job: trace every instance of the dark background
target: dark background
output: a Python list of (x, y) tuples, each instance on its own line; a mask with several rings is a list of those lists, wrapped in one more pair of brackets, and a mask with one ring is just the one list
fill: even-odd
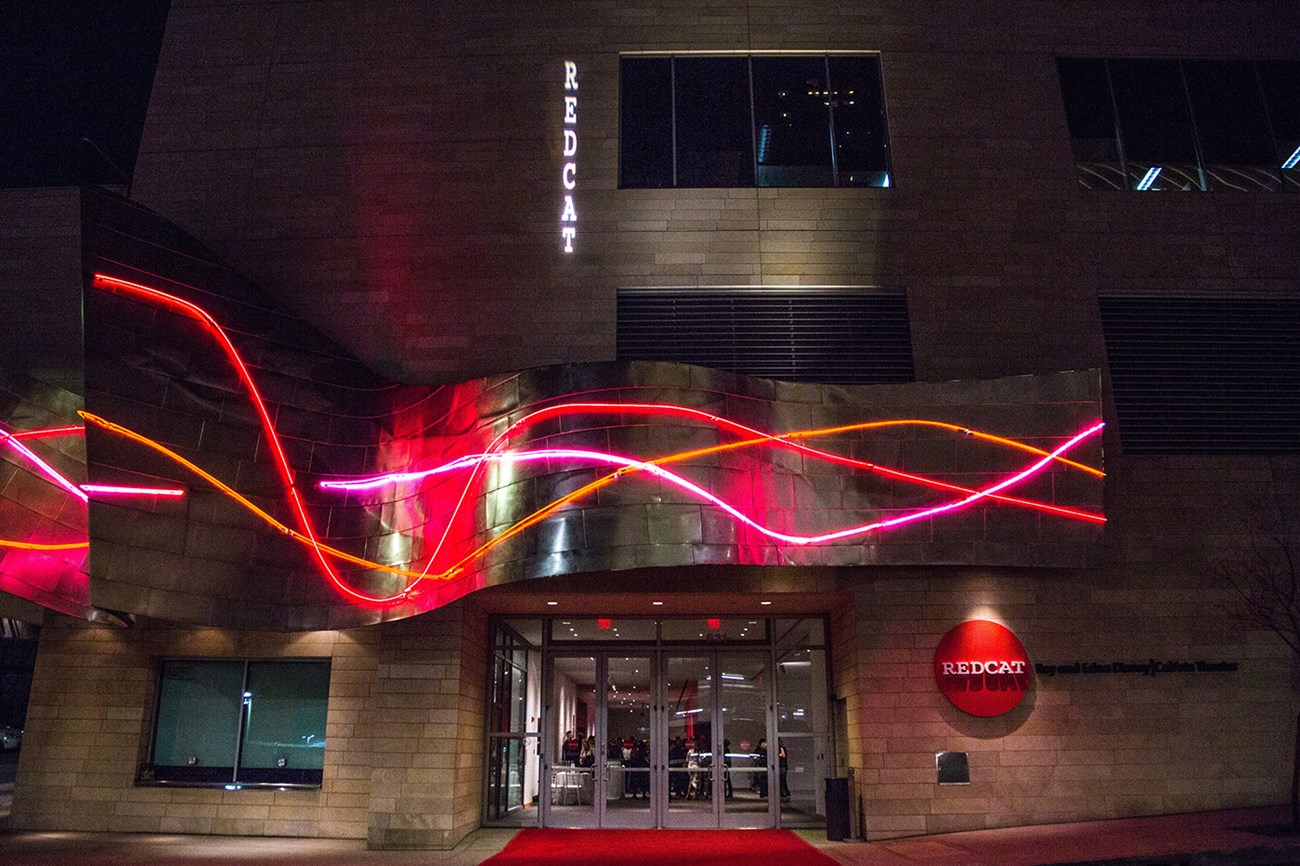
[(133, 170), (170, 0), (0, 0), (0, 153), (0, 187), (57, 186), (90, 183), (126, 186)]

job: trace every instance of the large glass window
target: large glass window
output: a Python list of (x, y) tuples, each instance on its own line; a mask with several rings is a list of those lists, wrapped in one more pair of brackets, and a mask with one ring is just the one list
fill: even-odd
[(329, 682), (329, 662), (324, 660), (282, 660), (264, 661), (179, 659), (162, 662), (151, 762), (141, 769), (140, 782), (198, 785), (253, 786), (320, 786), (322, 777)]
[(542, 712), (539, 686), (541, 657), (539, 649), (543, 639), (543, 620), (521, 618), (498, 621), (494, 628), (488, 726), (485, 820), (492, 823), (513, 826), (536, 825), (538, 817), (537, 805), (540, 780), (540, 724)]
[(1280, 162), (1286, 189), (1293, 192), (1300, 191), (1300, 61), (1260, 63), (1256, 66), (1267, 107), (1277, 155)]
[(1084, 187), (1140, 190), (1217, 190), (1272, 191), (1298, 188), (1296, 166), (1300, 159), (1300, 64), (1287, 62), (1069, 59), (1058, 60), (1063, 99), (1080, 183)]
[(889, 186), (888, 146), (878, 57), (873, 55), (787, 55), (746, 57), (729, 56), (623, 57), (621, 70), (620, 185), (625, 188)]

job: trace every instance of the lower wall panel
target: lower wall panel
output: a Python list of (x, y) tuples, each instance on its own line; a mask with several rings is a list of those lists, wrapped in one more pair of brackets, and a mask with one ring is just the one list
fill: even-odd
[[(856, 590), (854, 614), (837, 617), (835, 688), (847, 702), (850, 757), (868, 839), (1021, 825), (1208, 810), (1285, 802), (1296, 714), (1286, 647), (1270, 633), (1240, 631), (1222, 613), (1222, 600), (1214, 590), (1187, 584), (1125, 589), (1106, 587), (1100, 575), (1055, 573), (1030, 578), (982, 575), (879, 579)], [(1007, 715), (985, 719), (967, 715), (948, 703), (936, 687), (933, 669), (934, 648), (946, 630), (969, 618), (995, 619), (1013, 629), (1035, 663), (1237, 661), (1237, 672), (1199, 673), (1037, 675), (1022, 704)], [(969, 752), (970, 785), (936, 785), (935, 754), (945, 750)]]
[[(868, 838), (1280, 803), (1287, 795), (1296, 706), (1285, 647), (1268, 633), (1237, 631), (1222, 614), (1217, 592), (1185, 581), (1153, 579), (1140, 590), (1096, 572), (949, 572), (841, 575), (855, 602), (832, 615), (834, 692), (846, 701), (848, 749)], [(289, 634), (148, 626), (117, 630), (57, 617), (43, 628), (11, 823), (14, 829), (278, 835), (367, 839), (372, 848), (450, 848), (481, 821), (486, 617), (473, 603), (461, 602), (417, 618), (356, 630)], [(146, 756), (158, 659), (179, 656), (265, 658), (312, 656), (332, 659), (324, 781), (319, 792), (185, 789), (134, 786), (135, 770)], [(944, 632), (968, 618), (998, 619), (1016, 632), (1034, 663), (1207, 660), (1238, 662), (1237, 672), (1036, 676), (1024, 703), (1005, 716), (983, 720), (961, 713), (938, 692), (933, 675), (933, 650)], [(937, 786), (934, 754), (944, 749), (970, 753), (970, 785)]]
[[(460, 604), (390, 626), (296, 634), (141, 626), (125, 631), (61, 617), (51, 617), (42, 630), (10, 825), (14, 830), (61, 830), (357, 838), (370, 838), (374, 847), (450, 847), (478, 824), (480, 806), (485, 635), (484, 617), (468, 605)], [(227, 790), (135, 786), (136, 770), (147, 757), (159, 659), (170, 657), (251, 658), (314, 657), (331, 659), (325, 764), (320, 791)], [(473, 648), (462, 653), (462, 640)]]

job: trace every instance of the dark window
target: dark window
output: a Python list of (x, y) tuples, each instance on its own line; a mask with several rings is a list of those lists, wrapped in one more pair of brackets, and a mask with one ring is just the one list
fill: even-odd
[(1300, 191), (1300, 62), (1260, 62), (1257, 68), (1268, 112), (1277, 155), (1286, 183), (1286, 188), (1291, 191)]
[(879, 61), (876, 57), (832, 56), (828, 61), (831, 85), (836, 161), (840, 185), (886, 187), (890, 185), (886, 120)]
[(633, 64), (623, 63), (621, 82), (621, 142), (623, 148), (620, 185), (632, 188), (657, 188), (674, 186), (673, 161), (672, 63), (669, 58), (647, 58)]
[(1072, 58), (1058, 60), (1063, 100), (1081, 186), (1087, 187), (1144, 190), (1204, 190), (1274, 191), (1300, 183), (1288, 163), (1300, 145), (1300, 64), (1241, 61), (1113, 60)]
[(1258, 79), (1253, 64), (1238, 62), (1189, 62), (1184, 65), (1189, 95), (1201, 146), (1206, 184), (1210, 190), (1226, 189), (1275, 191), (1281, 184), (1266, 112)]
[(1109, 296), (1099, 300), (1121, 442), (1126, 453), (1142, 454), (1295, 452), (1300, 449), (1300, 300), (1292, 298), (1245, 298)]
[(812, 187), (889, 185), (888, 146), (878, 57), (807, 55), (771, 57), (624, 57), (621, 66), (620, 185), (626, 188), (689, 187)]
[(1179, 63), (1173, 61), (1123, 60), (1109, 62), (1111, 79), (1128, 166), (1128, 177), (1131, 188), (1157, 190), (1201, 190), (1202, 186), (1191, 119)]
[(1081, 184), (1086, 188), (1102, 188), (1125, 189), (1127, 185), (1123, 169), (1113, 105), (1105, 60), (1095, 59), (1060, 59), (1058, 66), (1072, 147)]
[(207, 786), (320, 786), (322, 777), (329, 676), (329, 661), (315, 660), (251, 661), (239, 660), (168, 660), (162, 664), (151, 761), (141, 772), (141, 782)]
[(909, 318), (903, 291), (845, 288), (772, 289), (766, 288), (714, 289), (627, 289), (618, 293), (617, 353), (620, 360), (653, 360), (686, 363), (781, 380), (847, 384), (905, 382), (913, 379)]
[(752, 62), (754, 94), (754, 121), (756, 130), (758, 187), (834, 186), (828, 88), (825, 57), (796, 57), (792, 58), (754, 58)]
[(674, 76), (676, 123), (677, 184), (684, 187), (738, 187), (754, 185), (753, 145), (750, 130), (748, 63), (745, 58), (676, 58)]

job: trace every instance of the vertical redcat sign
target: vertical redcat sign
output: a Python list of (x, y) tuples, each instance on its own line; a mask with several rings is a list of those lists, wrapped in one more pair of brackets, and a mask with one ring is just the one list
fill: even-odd
[(561, 175), (562, 185), (565, 191), (563, 208), (561, 218), (561, 231), (564, 253), (572, 253), (574, 249), (577, 217), (573, 196), (576, 185), (576, 155), (578, 143), (576, 127), (577, 121), (578, 65), (572, 61), (564, 61), (564, 71), (563, 155), (565, 160)]
[(934, 659), (935, 677), (941, 692), (957, 708), (973, 716), (990, 717), (1006, 714), (1020, 704), (1031, 683), (1032, 669), (1024, 646), (1009, 629), (997, 623), (984, 620), (972, 620), (960, 624), (943, 636), (936, 649)]

